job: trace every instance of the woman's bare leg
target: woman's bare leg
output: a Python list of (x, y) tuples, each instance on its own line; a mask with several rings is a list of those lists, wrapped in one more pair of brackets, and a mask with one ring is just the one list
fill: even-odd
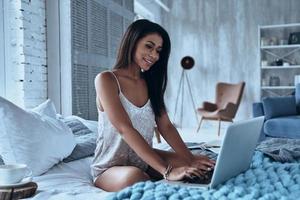
[(95, 186), (109, 192), (113, 192), (118, 191), (137, 182), (146, 181), (150, 179), (148, 175), (140, 169), (136, 167), (132, 166), (115, 166), (108, 169), (96, 179), (95, 184)]

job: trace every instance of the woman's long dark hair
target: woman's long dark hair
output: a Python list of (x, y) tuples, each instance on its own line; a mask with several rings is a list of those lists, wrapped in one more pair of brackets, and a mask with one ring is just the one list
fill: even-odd
[(169, 36), (165, 29), (159, 25), (148, 20), (142, 19), (134, 22), (129, 26), (122, 39), (118, 53), (117, 60), (114, 69), (126, 68), (131, 65), (134, 61), (134, 55), (137, 43), (140, 39), (150, 34), (155, 33), (159, 34), (163, 40), (163, 44), (162, 49), (160, 53), (159, 59), (149, 70), (142, 73), (145, 80), (147, 84), (148, 89), (148, 93), (155, 116), (161, 116), (162, 111), (165, 110), (164, 98), (164, 94), (166, 89), (167, 81), (167, 68), (171, 45)]

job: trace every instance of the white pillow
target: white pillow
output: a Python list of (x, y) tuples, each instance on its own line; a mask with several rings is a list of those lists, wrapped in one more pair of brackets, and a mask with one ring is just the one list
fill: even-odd
[(0, 152), (5, 164), (14, 163), (22, 163), (27, 164), (32, 171), (34, 176), (40, 175), (45, 172), (54, 165), (71, 154), (76, 144), (74, 137), (70, 129), (62, 122), (49, 116), (26, 111), (18, 107), (0, 96)]
[(36, 112), (42, 115), (46, 115), (50, 117), (55, 119), (56, 117), (56, 109), (53, 102), (49, 99), (47, 99), (47, 100), (31, 110), (31, 111)]

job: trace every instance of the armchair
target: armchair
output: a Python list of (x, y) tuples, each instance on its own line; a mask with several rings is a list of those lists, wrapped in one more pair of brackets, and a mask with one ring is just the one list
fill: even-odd
[(221, 121), (225, 121), (232, 122), (232, 121), (235, 116), (239, 106), (245, 85), (245, 82), (243, 82), (236, 84), (225, 83), (219, 82), (216, 87), (216, 103), (207, 102), (207, 101), (203, 102), (202, 108), (198, 108), (197, 111), (201, 116), (201, 119), (199, 125), (197, 129), (197, 133), (200, 130), (201, 124), (204, 119), (209, 120), (215, 120), (219, 121), (218, 132), (218, 137), (220, 134), (220, 127)]

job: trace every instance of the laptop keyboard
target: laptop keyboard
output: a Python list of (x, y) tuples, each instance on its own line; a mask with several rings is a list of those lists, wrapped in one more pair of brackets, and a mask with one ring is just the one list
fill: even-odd
[(186, 178), (182, 181), (185, 183), (200, 184), (208, 184), (212, 181), (211, 180), (213, 174), (213, 170), (210, 171), (205, 174), (205, 176), (198, 177), (196, 176), (190, 178)]

